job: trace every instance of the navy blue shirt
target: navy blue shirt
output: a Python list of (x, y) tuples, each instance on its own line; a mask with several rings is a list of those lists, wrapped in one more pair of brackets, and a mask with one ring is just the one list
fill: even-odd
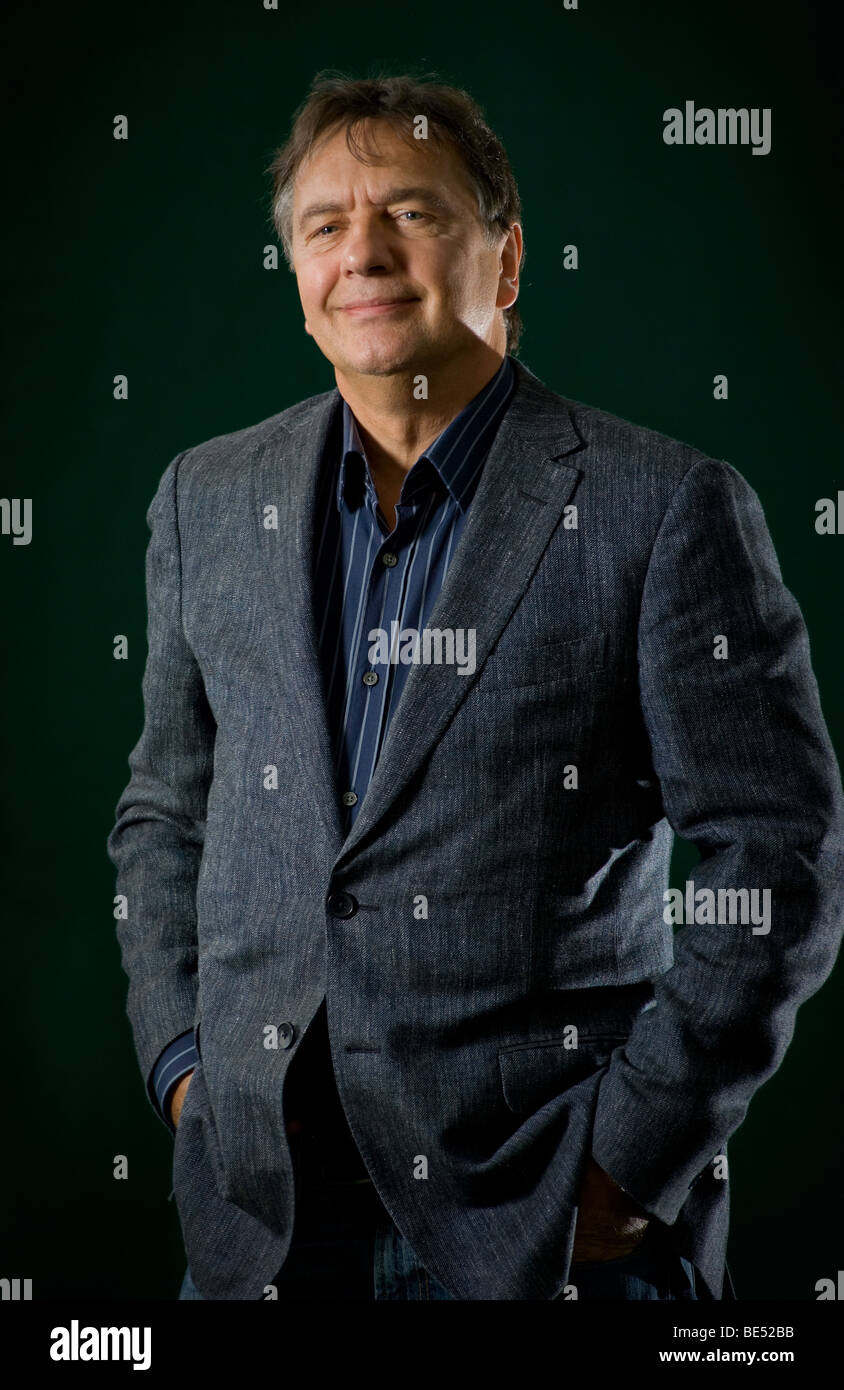
[[(403, 480), (394, 530), (381, 515), (365, 452), (353, 414), (344, 400), (342, 452), (332, 471), (329, 499), (315, 537), (315, 613), (325, 696), (332, 735), (337, 797), (348, 833), (356, 819), (412, 664), (400, 659), (403, 652), (422, 661), (437, 658), (424, 644), (424, 629), (458, 545), (488, 451), (506, 409), (516, 379), (511, 360), (505, 357), (498, 371), (417, 460)], [(348, 1131), (333, 1076), (323, 1004), (292, 1064), (286, 1084), (288, 1116), (337, 1136)], [(169, 1105), (173, 1087), (198, 1061), (191, 1029), (167, 1046), (153, 1069), (150, 1088), (170, 1129)], [(474, 649), (468, 634), (455, 634), (455, 648), (438, 654), (471, 674)]]

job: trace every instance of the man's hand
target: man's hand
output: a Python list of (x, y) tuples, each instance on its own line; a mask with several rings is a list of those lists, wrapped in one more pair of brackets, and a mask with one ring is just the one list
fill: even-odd
[(172, 1095), (170, 1103), (170, 1110), (171, 1118), (175, 1128), (178, 1128), (179, 1118), (192, 1075), (193, 1075), (193, 1069), (180, 1079)]
[(613, 1181), (591, 1156), (588, 1160), (579, 1194), (578, 1211), (572, 1262), (608, 1260), (628, 1255), (641, 1241), (650, 1222), (648, 1214)]

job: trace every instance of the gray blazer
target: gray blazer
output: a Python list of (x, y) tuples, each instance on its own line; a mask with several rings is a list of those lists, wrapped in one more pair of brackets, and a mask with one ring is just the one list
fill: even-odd
[[(173, 1037), (196, 1025), (200, 1055), (175, 1138), (172, 1180), (192, 1275), (207, 1299), (258, 1299), (285, 1259), (292, 1236), (295, 1190), (282, 1101), (286, 1071), (324, 995), (338, 1087), (353, 1134), (383, 1202), (426, 1266), (458, 1300), (553, 1299), (568, 1281), (581, 1175), (589, 1153), (662, 1224), (720, 1299), (728, 1228), (728, 1183), (720, 1160), (755, 1091), (781, 1065), (799, 1007), (829, 976), (841, 938), (844, 796), (812, 673), (805, 623), (782, 577), (757, 495), (734, 468), (676, 441), (553, 393), (517, 360), (517, 380), (429, 627), (476, 629), (476, 673), (443, 664), (413, 666), (355, 825), (343, 839), (311, 608), (316, 480), (342, 401), (332, 389), (253, 426), (183, 451), (166, 468), (148, 512), (148, 659), (144, 679), (145, 722), (107, 846), (129, 911), (117, 929), (129, 986), (127, 1009), (144, 1078)], [(720, 920), (665, 921), (672, 830), (698, 846), (691, 910), (711, 889)], [(770, 889), (770, 930), (755, 928), (739, 909)], [(265, 526), (267, 505), (278, 507), (278, 529)]]

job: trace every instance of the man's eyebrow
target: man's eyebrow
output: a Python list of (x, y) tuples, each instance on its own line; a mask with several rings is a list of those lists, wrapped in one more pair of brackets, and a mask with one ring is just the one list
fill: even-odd
[[(453, 211), (451, 203), (432, 187), (420, 185), (394, 187), (387, 190), (383, 197), (376, 202), (376, 206), (385, 206), (411, 199), (421, 201), (441, 212), (449, 212)], [(332, 201), (309, 204), (299, 215), (299, 225), (302, 226), (314, 217), (343, 212), (343, 206)]]

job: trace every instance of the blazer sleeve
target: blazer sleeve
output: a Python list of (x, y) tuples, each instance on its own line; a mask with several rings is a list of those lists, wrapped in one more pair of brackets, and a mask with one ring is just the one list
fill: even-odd
[[(822, 715), (804, 622), (798, 604), (784, 585), (758, 496), (736, 470), (724, 462), (703, 458), (688, 471), (674, 493), (652, 549), (642, 600), (638, 636), (640, 700), (666, 815), (675, 832), (696, 845), (702, 857), (692, 872), (695, 889), (770, 889), (770, 928), (684, 921), (674, 934), (674, 965), (655, 982), (656, 1006), (639, 1016), (625, 1046), (617, 1051), (600, 1084), (591, 1151), (597, 1161), (647, 1212), (672, 1225), (693, 1186), (742, 1121), (754, 1092), (778, 1069), (793, 1033), (797, 1009), (824, 983), (834, 964), (841, 938), (844, 867), (844, 805), (840, 774)], [(727, 659), (715, 659), (715, 638), (727, 637)], [(663, 915), (664, 901), (653, 902), (653, 912)]]
[(196, 888), (203, 848), (208, 790), (212, 776), (216, 726), (207, 701), (200, 671), (182, 627), (181, 560), (177, 497), (178, 471), (185, 452), (168, 464), (146, 515), (151, 532), (146, 559), (148, 653), (142, 682), (144, 722), (140, 739), (128, 757), (131, 776), (116, 806), (116, 821), (107, 841), (107, 851), (117, 871), (116, 893), (126, 896), (126, 918), (117, 921), (117, 934), (129, 986), (126, 1005), (140, 1067), (152, 1108), (160, 1115), (153, 1082), (153, 1069), (167, 1046), (195, 1023), (197, 990)]

